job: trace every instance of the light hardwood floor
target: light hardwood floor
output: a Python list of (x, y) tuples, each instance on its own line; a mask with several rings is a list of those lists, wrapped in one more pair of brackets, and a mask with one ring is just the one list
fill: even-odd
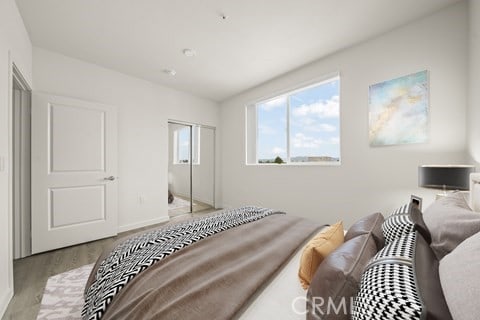
[[(139, 231), (152, 229), (164, 224), (159, 224), (122, 233), (114, 237), (104, 239), (43, 253), (20, 259), (14, 261), (14, 296), (1, 320), (8, 320), (12, 319), (19, 320), (31, 320), (36, 319), (38, 313), (46, 283), (49, 277), (87, 264), (94, 263), (103, 250), (110, 244), (119, 239)], [(186, 214), (173, 218), (167, 223), (176, 223), (190, 218), (204, 215), (217, 210), (214, 209), (209, 209), (191, 214)]]

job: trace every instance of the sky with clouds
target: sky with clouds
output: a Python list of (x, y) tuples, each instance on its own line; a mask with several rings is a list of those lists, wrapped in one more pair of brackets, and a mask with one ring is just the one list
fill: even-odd
[[(183, 163), (188, 162), (190, 158), (190, 129), (189, 125), (184, 127), (176, 130), (175, 133), (175, 137), (177, 145), (177, 162)], [(198, 150), (199, 144), (198, 146), (200, 132), (198, 127), (195, 126), (192, 133), (193, 137), (192, 137), (194, 142), (193, 146), (194, 151), (193, 158), (194, 156), (193, 163), (195, 164), (199, 163), (198, 154)], [(197, 141), (197, 144), (194, 143)]]
[(289, 115), (290, 127), (290, 157), (307, 156), (321, 156), (340, 157), (339, 90), (339, 78), (333, 80), (295, 93), (288, 96), (282, 96), (257, 105), (258, 127), (258, 139), (257, 143), (258, 159), (272, 159), (279, 155), (284, 161), (287, 157), (287, 98), (290, 105)]

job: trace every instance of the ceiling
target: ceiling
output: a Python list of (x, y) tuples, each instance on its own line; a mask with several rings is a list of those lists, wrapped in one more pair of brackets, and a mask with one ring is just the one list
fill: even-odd
[[(19, 9), (34, 45), (180, 90), (217, 101), (223, 100), (280, 75), (339, 50), (385, 32), (453, 3), (459, 0), (247, 0), (26, 0), (16, 0)], [(194, 49), (197, 54), (193, 57), (187, 57), (181, 53), (186, 48)], [(175, 77), (165, 73), (164, 69), (176, 69)]]

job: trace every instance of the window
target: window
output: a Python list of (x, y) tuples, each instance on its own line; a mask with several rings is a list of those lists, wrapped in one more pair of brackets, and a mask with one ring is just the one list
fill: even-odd
[(324, 81), (306, 86), (269, 99), (258, 102), (247, 107), (247, 164), (340, 164), (340, 139), (339, 94), (340, 80), (339, 75)]
[(190, 130), (192, 127), (193, 154), (193, 158), (192, 160), (194, 165), (200, 164), (200, 132), (198, 126), (189, 127), (191, 126), (185, 126), (185, 127), (178, 129), (174, 131), (174, 146), (175, 150), (174, 155), (174, 164), (190, 164)]

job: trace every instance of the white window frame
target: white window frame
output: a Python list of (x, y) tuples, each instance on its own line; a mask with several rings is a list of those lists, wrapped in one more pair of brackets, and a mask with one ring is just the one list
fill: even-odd
[[(341, 80), (340, 73), (336, 72), (310, 81), (286, 90), (281, 91), (263, 98), (258, 99), (246, 105), (245, 120), (245, 137), (246, 141), (245, 160), (247, 166), (341, 166), (341, 89)], [(339, 135), (339, 161), (323, 161), (301, 162), (290, 162), (290, 101), (289, 96), (304, 90), (334, 81), (339, 80)], [(275, 163), (259, 163), (258, 154), (258, 125), (257, 106), (263, 103), (282, 97), (286, 95), (286, 143), (286, 162), (280, 165)]]
[[(180, 150), (180, 138), (179, 131), (189, 129), (191, 128), (192, 132), (192, 141), (193, 157), (192, 161), (193, 165), (200, 165), (200, 126), (185, 126), (174, 131), (173, 136), (173, 145), (174, 149), (173, 156), (173, 165), (189, 165), (191, 156), (189, 158), (185, 163), (184, 161), (180, 162), (179, 156)], [(191, 150), (189, 149), (189, 155)]]

